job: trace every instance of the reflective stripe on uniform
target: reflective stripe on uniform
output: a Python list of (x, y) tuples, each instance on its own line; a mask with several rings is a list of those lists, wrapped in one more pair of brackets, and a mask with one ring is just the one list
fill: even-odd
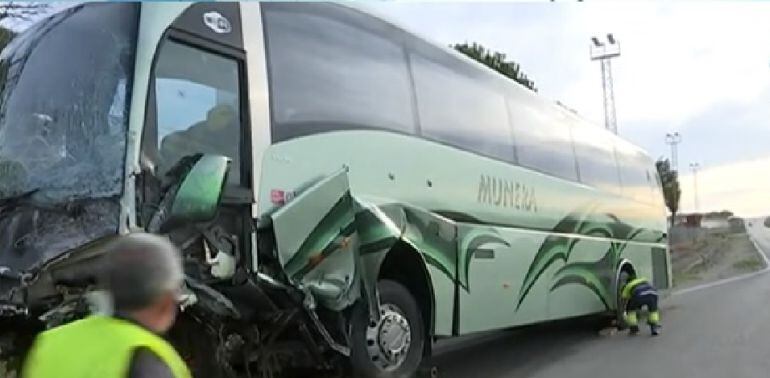
[(632, 290), (642, 283), (646, 283), (648, 281), (644, 278), (641, 277), (634, 279), (626, 284), (623, 288), (621, 292), (621, 298), (625, 300), (629, 299), (631, 296)]
[(625, 314), (625, 321), (628, 326), (635, 327), (633, 326), (638, 326), (638, 319), (636, 311), (632, 311)]
[(660, 321), (660, 316), (659, 311), (653, 311), (649, 313), (648, 319), (648, 323), (652, 325), (658, 325)]

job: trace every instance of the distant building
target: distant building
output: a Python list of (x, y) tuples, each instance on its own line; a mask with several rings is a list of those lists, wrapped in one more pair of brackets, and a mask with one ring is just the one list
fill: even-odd
[(733, 216), (733, 217), (728, 218), (728, 222), (730, 231), (733, 232), (745, 232), (746, 229), (744, 220), (742, 218)]
[(674, 220), (674, 224), (679, 226), (690, 227), (700, 227), (703, 219), (703, 214), (695, 213), (689, 214), (685, 213), (683, 214), (677, 214)]

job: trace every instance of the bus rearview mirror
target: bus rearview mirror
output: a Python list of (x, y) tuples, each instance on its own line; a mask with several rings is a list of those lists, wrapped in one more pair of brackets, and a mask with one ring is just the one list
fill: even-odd
[(212, 220), (216, 215), (228, 174), (231, 160), (224, 156), (204, 154), (199, 159), (192, 167), (181, 182), (174, 196), (169, 216), (164, 225), (186, 223), (196, 223)]

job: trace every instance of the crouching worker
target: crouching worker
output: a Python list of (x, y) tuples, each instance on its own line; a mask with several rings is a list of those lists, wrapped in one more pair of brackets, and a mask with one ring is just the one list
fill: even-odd
[(621, 297), (625, 306), (625, 323), (630, 328), (630, 332), (633, 336), (639, 332), (638, 318), (639, 314), (643, 307), (647, 307), (649, 315), (647, 320), (652, 336), (658, 336), (660, 328), (660, 316), (658, 308), (658, 291), (651, 285), (647, 279), (641, 277), (633, 278), (622, 288)]
[(191, 378), (190, 373), (183, 360), (171, 345), (161, 337), (174, 323), (177, 313), (177, 298), (183, 282), (183, 273), (180, 254), (176, 247), (167, 240), (151, 234), (131, 234), (120, 239), (109, 248), (105, 257), (106, 262), (101, 273), (100, 283), (112, 297), (114, 312), (112, 316), (96, 315), (48, 330), (38, 336), (25, 362), (22, 378), (81, 378), (88, 377), (111, 378)]

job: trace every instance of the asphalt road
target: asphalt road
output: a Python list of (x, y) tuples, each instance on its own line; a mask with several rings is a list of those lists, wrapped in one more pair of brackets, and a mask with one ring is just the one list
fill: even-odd
[[(566, 377), (577, 378), (613, 377), (634, 378), (661, 378), (678, 377), (719, 378), (770, 377), (770, 273), (763, 272), (748, 276), (675, 292), (663, 302), (662, 310), (663, 334), (655, 338), (644, 332), (634, 338), (622, 332), (612, 336), (600, 336), (595, 325), (589, 322), (570, 322), (524, 330), (499, 332), (438, 344), (435, 360), (441, 378), (470, 377), (501, 378), (525, 377), (540, 378)], [(748, 232), (765, 253), (770, 253), (770, 229), (764, 227), (761, 220), (752, 220)]]

